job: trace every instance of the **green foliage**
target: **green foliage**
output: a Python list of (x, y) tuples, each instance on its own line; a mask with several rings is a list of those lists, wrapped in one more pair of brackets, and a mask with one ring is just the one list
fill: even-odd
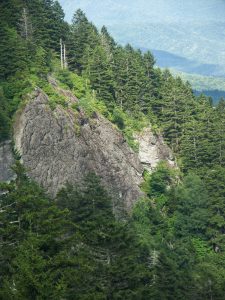
[(1, 100), (0, 107), (0, 115), (4, 125), (1, 125), (0, 134), (0, 140), (8, 138), (10, 131), (10, 119), (15, 111), (23, 100), (23, 96), (32, 91), (37, 86), (42, 87), (43, 84), (51, 67), (51, 63), (52, 51), (59, 51), (59, 38), (66, 38), (67, 26), (63, 19), (64, 14), (58, 2), (54, 1), (35, 0), (31, 2), (20, 0), (10, 0), (0, 2), (0, 18), (1, 22), (0, 31), (0, 35), (2, 42), (0, 46), (0, 84), (7, 106)]
[(53, 110), (55, 109), (57, 105), (61, 105), (63, 107), (67, 107), (68, 103), (68, 102), (65, 96), (59, 94), (50, 84), (46, 84), (43, 88), (44, 92), (48, 95), (49, 101), (48, 103), (51, 109)]
[(175, 214), (176, 218), (174, 226), (175, 226), (177, 236), (189, 236), (193, 235), (198, 236), (204, 238), (207, 226), (208, 218), (209, 216), (207, 208), (208, 206), (208, 197), (207, 192), (202, 181), (198, 176), (193, 174), (188, 174), (184, 179), (183, 184), (177, 187), (174, 192), (174, 201), (176, 201), (176, 210)]
[(148, 269), (139, 247), (135, 233), (129, 224), (115, 220), (112, 210), (111, 200), (102, 186), (98, 177), (93, 174), (88, 175), (81, 186), (75, 187), (69, 186), (61, 191), (56, 198), (56, 202), (49, 199), (38, 186), (25, 177), (23, 168), (18, 164), (15, 168), (17, 175), (17, 182), (8, 185), (8, 193), (0, 196), (1, 210), (0, 218), (1, 222), (1, 249), (0, 262), (1, 266), (0, 277), (0, 296), (4, 299), (36, 299), (61, 298), (72, 299), (76, 290), (76, 299), (118, 299), (122, 298), (129, 299), (143, 299), (148, 290), (146, 283), (151, 281), (151, 274)]
[(79, 99), (85, 96), (89, 87), (88, 80), (86, 80), (74, 73), (70, 72), (67, 70), (60, 70), (55, 74), (57, 79), (58, 79), (60, 84), (62, 88), (69, 88), (76, 96)]
[(41, 189), (35, 184), (29, 181), (24, 174), (23, 168), (18, 164), (14, 169), (17, 174), (17, 178), (16, 182), (8, 185), (8, 193), (0, 196), (1, 209), (2, 209), (0, 217), (1, 221), (1, 256), (0, 261), (1, 265), (0, 280), (1, 291), (0, 294), (2, 299), (7, 298), (28, 299), (40, 297), (45, 298), (51, 291), (52, 287), (49, 280), (46, 281), (51, 270), (50, 257), (61, 243), (58, 237), (64, 234), (66, 226), (65, 219), (67, 215), (67, 211), (61, 211), (56, 207), (55, 203), (48, 199)]
[[(142, 244), (149, 248), (149, 260), (155, 280), (154, 289), (154, 295), (151, 299), (193, 299), (194, 295), (198, 295), (198, 299), (204, 299), (208, 297), (214, 297), (219, 300), (223, 298), (224, 284), (224, 263), (222, 262), (224, 255), (221, 244), (219, 244), (219, 240), (213, 243), (207, 235), (210, 219), (211, 221), (209, 196), (203, 183), (199, 177), (193, 174), (186, 176), (182, 183), (174, 181), (174, 174), (167, 175), (169, 170), (161, 164), (156, 171), (151, 174), (146, 173), (144, 187), (150, 199), (144, 199), (137, 203), (133, 210), (132, 221)], [(215, 268), (219, 268), (216, 272)]]
[(213, 254), (212, 249), (211, 250), (207, 243), (207, 242), (195, 237), (191, 241), (193, 245), (194, 249), (196, 253), (196, 256), (198, 260), (204, 260), (205, 256), (209, 254)]
[(126, 140), (129, 145), (134, 151), (138, 152), (139, 147), (138, 143), (135, 139), (135, 133), (139, 132), (145, 127), (149, 125), (149, 124), (148, 120), (144, 114), (140, 112), (138, 118), (134, 118), (131, 114), (126, 113), (119, 107), (115, 107), (111, 114), (108, 116), (110, 121), (116, 125), (123, 133)]
[(83, 70), (85, 61), (84, 59), (84, 55), (88, 48), (90, 49), (94, 49), (98, 43), (98, 39), (97, 30), (93, 24), (88, 21), (84, 13), (79, 9), (74, 15), (72, 22), (72, 25), (70, 29), (69, 44), (69, 50), (68, 57), (71, 70), (77, 70), (80, 74)]
[[(0, 141), (10, 137), (10, 129), (14, 113), (24, 105), (36, 87), (42, 88), (48, 96), (50, 107), (54, 110), (57, 105), (68, 107), (68, 99), (47, 83), (47, 76), (51, 71), (63, 89), (69, 89), (80, 101), (71, 106), (75, 114), (82, 110), (91, 121), (94, 112), (104, 115), (122, 132), (127, 142), (137, 152), (138, 147), (134, 135), (150, 124), (156, 133), (162, 133), (165, 140), (174, 151), (181, 171), (172, 170), (162, 162), (152, 174), (145, 173), (145, 180), (142, 186), (146, 196), (136, 204), (129, 220), (116, 220), (111, 205), (123, 200), (110, 198), (97, 177), (91, 173), (80, 186), (68, 186), (59, 193), (54, 202), (34, 183), (26, 177), (24, 169), (18, 164), (13, 167), (18, 176), (14, 183), (0, 185), (5, 193), (0, 195), (0, 299), (187, 299), (223, 299), (225, 283), (224, 251), (225, 215), (224, 197), (225, 193), (225, 103), (222, 98), (217, 107), (213, 107), (211, 99), (203, 95), (195, 97), (189, 84), (172, 76), (168, 70), (162, 71), (154, 66), (155, 61), (150, 51), (144, 54), (128, 45), (124, 47), (117, 45), (104, 26), (100, 33), (80, 9), (76, 12), (71, 26), (63, 22), (64, 14), (58, 2), (51, 0), (10, 0), (0, 2), (0, 35), (1, 39), (0, 50)], [(68, 69), (60, 70), (59, 47), (60, 37), (65, 42), (67, 49)], [(79, 135), (80, 125), (75, 124), (75, 131)]]

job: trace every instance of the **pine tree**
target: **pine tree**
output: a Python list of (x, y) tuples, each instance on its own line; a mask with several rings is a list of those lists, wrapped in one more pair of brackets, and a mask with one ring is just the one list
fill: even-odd
[(69, 50), (68, 54), (69, 60), (69, 65), (71, 70), (75, 70), (79, 72), (80, 74), (83, 70), (83, 65), (85, 62), (83, 59), (84, 53), (88, 46), (90, 49), (94, 49), (99, 43), (99, 39), (96, 28), (93, 24), (89, 23), (84, 13), (79, 9), (74, 15), (73, 17), (70, 36), (69, 39)]
[[(26, 46), (21, 38), (14, 29), (8, 27), (3, 25), (0, 28), (0, 37), (3, 42), (1, 43), (0, 48), (0, 80), (5, 80), (10, 76), (14, 75), (17, 71), (23, 72), (27, 67), (29, 63), (28, 54), (26, 47)], [(12, 49), (9, 52), (8, 49)]]
[(68, 229), (67, 216), (68, 212), (59, 210), (56, 206), (54, 202), (47, 198), (43, 191), (26, 177), (25, 172), (21, 165), (18, 164), (13, 168), (17, 175), (16, 182), (3, 186), (4, 190), (8, 192), (0, 196), (0, 224), (1, 238), (0, 243), (1, 251), (0, 262), (1, 266), (0, 277), (0, 297), (4, 299), (16, 298), (18, 299), (51, 298), (52, 294), (55, 289), (55, 283), (51, 278), (53, 274), (57, 275), (59, 270), (55, 271), (54, 264), (54, 257), (60, 253), (64, 244), (64, 237)]
[(102, 100), (106, 103), (108, 107), (113, 106), (114, 98), (114, 86), (112, 69), (105, 50), (100, 46), (98, 46), (93, 50), (92, 51), (88, 47), (87, 51), (91, 51), (92, 53), (86, 53), (86, 57), (89, 57), (89, 61), (87, 58), (86, 65), (86, 69), (84, 74), (86, 74), (87, 78), (89, 78), (91, 83), (91, 87), (96, 91), (97, 95), (98, 98)]
[(203, 183), (199, 177), (193, 174), (189, 174), (184, 178), (184, 182), (182, 186), (178, 186), (175, 191), (174, 197), (177, 204), (176, 211), (176, 218), (175, 225), (176, 235), (184, 237), (187, 236), (191, 236), (200, 237), (204, 239), (207, 227), (208, 213), (207, 209), (209, 202), (209, 198), (206, 190)]
[(33, 27), (31, 22), (30, 17), (26, 8), (23, 8), (21, 17), (19, 27), (20, 27), (20, 31), (21, 35), (24, 39), (29, 40), (32, 38), (33, 32)]

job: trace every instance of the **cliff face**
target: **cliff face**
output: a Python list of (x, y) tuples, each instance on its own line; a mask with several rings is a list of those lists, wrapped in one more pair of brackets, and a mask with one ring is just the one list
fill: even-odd
[[(76, 112), (70, 107), (65, 109), (59, 106), (53, 111), (49, 108), (47, 96), (42, 91), (38, 90), (33, 96), (33, 98), (17, 116), (14, 128), (14, 135), (15, 145), (21, 156), (22, 161), (30, 177), (34, 179), (42, 186), (53, 196), (64, 186), (66, 182), (74, 184), (80, 182), (85, 175), (90, 172), (94, 172), (101, 177), (102, 182), (116, 199), (123, 198), (125, 207), (128, 211), (133, 203), (142, 195), (139, 186), (142, 181), (143, 168), (138, 158), (138, 155), (131, 150), (125, 141), (121, 133), (107, 120), (96, 113), (92, 118), (87, 119), (82, 112)], [(69, 94), (71, 103), (78, 100)]]
[[(71, 106), (79, 100), (69, 91), (64, 90), (59, 87), (53, 78), (48, 79), (57, 92), (68, 99), (67, 107), (57, 106), (55, 110), (51, 110), (48, 97), (39, 89), (35, 91), (27, 105), (16, 114), (14, 126), (14, 143), (29, 176), (37, 182), (53, 197), (67, 183), (75, 184), (80, 182), (86, 174), (93, 172), (100, 176), (103, 184), (115, 200), (115, 209), (121, 207), (129, 211), (138, 198), (144, 195), (139, 187), (143, 180), (142, 175), (144, 169), (151, 171), (155, 168), (160, 160), (166, 160), (170, 166), (174, 166), (172, 153), (161, 137), (153, 135), (151, 128), (146, 128), (135, 137), (139, 144), (139, 154), (135, 153), (127, 144), (121, 132), (111, 123), (102, 116), (96, 113), (88, 118), (82, 110), (75, 111)], [(10, 141), (0, 144), (0, 181), (8, 181), (14, 179), (12, 170), (10, 168), (13, 163), (13, 158)]]

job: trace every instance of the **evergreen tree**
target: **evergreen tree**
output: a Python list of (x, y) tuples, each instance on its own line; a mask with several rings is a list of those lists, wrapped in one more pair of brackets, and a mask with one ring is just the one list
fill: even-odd
[(98, 36), (96, 27), (88, 21), (84, 13), (79, 9), (74, 15), (73, 17), (70, 36), (69, 41), (69, 54), (68, 52), (69, 60), (69, 65), (71, 70), (75, 70), (80, 73), (83, 71), (83, 65), (85, 62), (83, 59), (84, 53), (88, 46), (90, 49), (94, 49), (99, 43), (99, 38)]
[[(89, 78), (91, 83), (91, 87), (96, 91), (98, 97), (106, 103), (109, 107), (113, 105), (114, 99), (114, 86), (112, 69), (109, 60), (108, 60), (106, 51), (100, 46), (97, 46), (93, 51), (90, 56), (90, 54), (88, 54), (89, 60), (87, 58), (86, 67), (85, 73), (87, 77), (88, 78)], [(91, 51), (90, 47), (87, 51)]]

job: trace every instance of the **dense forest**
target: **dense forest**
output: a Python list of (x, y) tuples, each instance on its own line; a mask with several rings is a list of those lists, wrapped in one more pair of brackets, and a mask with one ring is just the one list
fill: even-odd
[[(112, 211), (112, 201), (95, 174), (89, 174), (79, 186), (68, 186), (58, 193), (54, 202), (28, 177), (18, 161), (13, 167), (18, 179), (10, 183), (1, 183), (1, 189), (5, 191), (0, 196), (0, 299), (153, 299), (157, 300), (170, 299), (225, 300), (225, 130), (225, 102), (222, 98), (215, 108), (212, 104), (212, 99), (203, 95), (195, 96), (189, 83), (171, 75), (170, 71), (157, 69), (151, 52), (143, 53), (129, 45), (122, 47), (111, 37), (104, 26), (99, 32), (80, 9), (75, 12), (71, 26), (64, 21), (64, 13), (58, 2), (51, 0), (1, 0), (0, 8), (0, 141), (10, 139), (14, 114), (27, 100), (26, 95), (39, 86), (50, 96), (52, 109), (57, 104), (63, 105), (63, 99), (59, 99), (49, 85), (47, 79), (48, 74), (54, 74), (60, 83), (75, 93), (86, 111), (97, 109), (120, 129), (133, 149), (138, 147), (132, 137), (133, 132), (149, 121), (156, 133), (161, 133), (175, 154), (178, 168), (172, 169), (162, 162), (151, 175), (145, 171), (143, 187), (147, 197), (139, 200), (130, 214), (117, 218)], [(60, 70), (60, 38), (66, 46), (67, 68)]]

